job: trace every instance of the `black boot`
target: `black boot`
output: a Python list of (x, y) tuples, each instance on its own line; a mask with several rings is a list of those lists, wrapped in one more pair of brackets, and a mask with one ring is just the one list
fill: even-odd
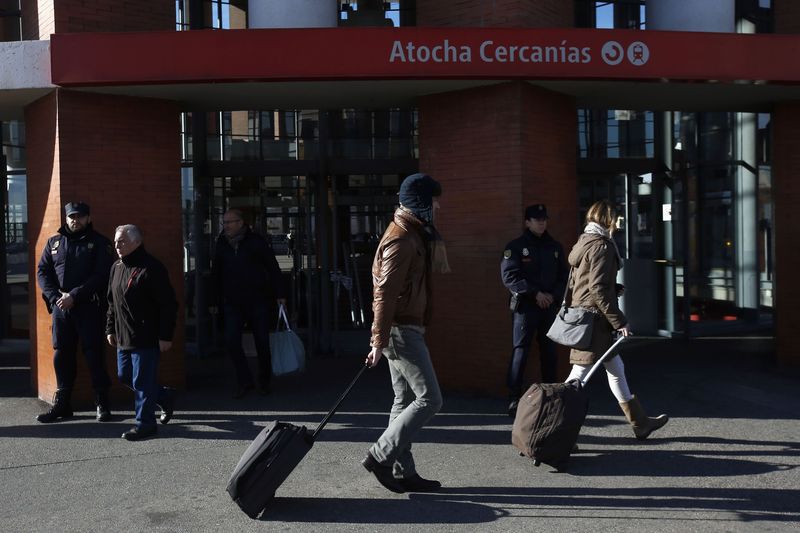
[(377, 479), (384, 487), (393, 492), (398, 493), (404, 493), (405, 489), (400, 480), (394, 477), (392, 467), (381, 463), (376, 460), (369, 451), (366, 457), (361, 463), (366, 470), (374, 474)]
[(65, 419), (71, 417), (73, 414), (70, 403), (71, 389), (58, 389), (55, 393), (53, 406), (46, 412), (41, 414), (36, 417), (37, 421), (44, 423), (49, 423), (54, 422), (60, 419)]
[(111, 420), (111, 414), (109, 406), (109, 401), (108, 390), (96, 392), (95, 396), (96, 410), (96, 420), (100, 422), (105, 422)]

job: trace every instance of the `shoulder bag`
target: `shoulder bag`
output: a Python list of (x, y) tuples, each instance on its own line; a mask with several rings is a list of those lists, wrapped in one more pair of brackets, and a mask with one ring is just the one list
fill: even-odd
[[(281, 304), (279, 307), (278, 324), (275, 332), (270, 333), (269, 337), (271, 356), (271, 361), (272, 373), (277, 376), (302, 371), (305, 366), (305, 352), (303, 342), (291, 328), (285, 311), (285, 307)], [(285, 326), (285, 330), (281, 331), (281, 321)]]
[(574, 268), (571, 267), (561, 307), (546, 335), (555, 342), (573, 349), (584, 350), (591, 346), (594, 320), (596, 316), (596, 312), (587, 308), (567, 306), (567, 295), (570, 294), (572, 275)]

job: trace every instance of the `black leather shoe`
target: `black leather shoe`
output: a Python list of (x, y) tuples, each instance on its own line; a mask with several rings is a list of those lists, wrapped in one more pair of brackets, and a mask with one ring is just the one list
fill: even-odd
[(108, 390), (106, 389), (95, 392), (96, 418), (97, 422), (106, 422), (111, 420), (111, 414), (109, 406), (110, 404)]
[(41, 423), (49, 423), (67, 419), (73, 417), (73, 412), (69, 407), (57, 406), (54, 406), (44, 413), (37, 415), (36, 420)]
[(154, 424), (153, 426), (137, 426), (127, 431), (122, 434), (122, 438), (123, 438), (129, 441), (136, 441), (145, 439), (152, 436), (155, 436), (157, 432), (157, 428)]
[(239, 385), (232, 395), (233, 399), (239, 399), (245, 397), (249, 392), (255, 388), (253, 384), (251, 383), (244, 385)]
[(406, 492), (433, 492), (438, 491), (441, 487), (441, 483), (438, 481), (425, 479), (417, 474), (412, 475), (414, 476), (398, 479)]
[(174, 411), (174, 406), (175, 400), (174, 393), (171, 389), (167, 394), (165, 399), (159, 407), (161, 408), (161, 413), (159, 417), (160, 424), (167, 424), (171, 419), (173, 415)]
[(96, 411), (96, 420), (99, 422), (106, 422), (111, 420), (112, 416), (110, 411), (107, 407), (103, 405), (98, 405)]
[(396, 493), (404, 493), (405, 489), (400, 480), (394, 477), (392, 467), (381, 464), (369, 453), (361, 463), (367, 471), (371, 472), (375, 476), (379, 483), (389, 490)]

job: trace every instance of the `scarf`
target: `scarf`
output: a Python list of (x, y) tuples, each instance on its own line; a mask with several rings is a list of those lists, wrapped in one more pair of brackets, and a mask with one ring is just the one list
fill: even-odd
[(431, 258), (431, 270), (435, 273), (446, 274), (451, 272), (447, 256), (446, 247), (445, 243), (441, 235), (431, 223), (425, 227), (428, 238), (428, 245)]
[(431, 271), (434, 273), (446, 274), (451, 272), (447, 255), (445, 243), (441, 235), (432, 223), (423, 220), (413, 211), (404, 205), (400, 205), (399, 209), (419, 219), (423, 222), (422, 228), (427, 246), (427, 250), (431, 265)]
[(590, 222), (585, 226), (584, 233), (591, 234), (597, 234), (602, 236), (608, 239), (612, 244), (614, 248), (616, 255), (618, 259), (618, 270), (622, 268), (623, 264), (623, 260), (616, 243), (612, 237), (608, 229), (595, 222)]

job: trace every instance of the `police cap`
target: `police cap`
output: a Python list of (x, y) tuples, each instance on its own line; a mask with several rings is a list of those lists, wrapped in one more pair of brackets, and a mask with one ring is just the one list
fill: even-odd
[(90, 213), (90, 208), (86, 203), (82, 202), (69, 202), (64, 207), (66, 216), (68, 217), (74, 214), (78, 214), (81, 216), (88, 216)]
[(525, 210), (525, 219), (546, 219), (548, 218), (546, 206), (543, 204), (534, 204), (529, 206)]

